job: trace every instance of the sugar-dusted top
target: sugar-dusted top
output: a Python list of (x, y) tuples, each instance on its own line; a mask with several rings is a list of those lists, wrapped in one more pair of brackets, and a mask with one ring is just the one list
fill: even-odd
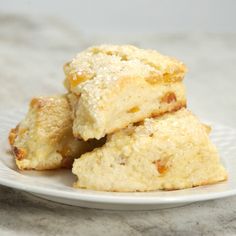
[(182, 80), (186, 71), (185, 65), (181, 62), (175, 59), (161, 54), (154, 50), (148, 50), (142, 49), (129, 45), (101, 45), (88, 48), (88, 49), (80, 53), (70, 62), (63, 67), (66, 75), (66, 79), (65, 83), (68, 90), (78, 93), (78, 89), (77, 87), (89, 80), (96, 80), (98, 85), (107, 84), (113, 81), (126, 77), (130, 77), (140, 79), (147, 79), (150, 83), (167, 82), (173, 82)]

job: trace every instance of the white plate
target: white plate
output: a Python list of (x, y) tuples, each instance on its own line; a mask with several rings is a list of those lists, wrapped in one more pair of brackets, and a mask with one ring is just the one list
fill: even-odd
[(143, 193), (115, 193), (94, 191), (71, 188), (71, 184), (76, 180), (69, 170), (49, 171), (42, 172), (28, 171), (18, 171), (9, 150), (9, 146), (7, 140), (9, 130), (23, 117), (24, 113), (17, 111), (5, 112), (0, 115), (0, 131), (1, 135), (0, 146), (0, 184), (25, 191), (29, 192), (35, 195), (57, 202), (78, 206), (103, 209), (130, 210), (147, 210), (174, 207), (200, 201), (221, 198), (234, 195), (236, 194), (236, 131), (230, 128), (220, 125), (213, 125), (213, 131), (211, 137), (213, 141), (217, 146), (220, 151), (222, 160), (228, 171), (229, 175), (229, 180), (218, 184), (193, 188), (191, 189), (172, 191), (159, 191)]

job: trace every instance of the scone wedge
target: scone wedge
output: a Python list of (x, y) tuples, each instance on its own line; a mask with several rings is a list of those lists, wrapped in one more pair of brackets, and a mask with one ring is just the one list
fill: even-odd
[(94, 147), (99, 146), (100, 141), (91, 141), (87, 142), (74, 139), (72, 132), (72, 115), (71, 108), (66, 95), (57, 95), (59, 96), (42, 97), (38, 97), (31, 100), (28, 113), (25, 118), (21, 121), (17, 127), (11, 130), (9, 136), (9, 140), (18, 168), (22, 170), (45, 170), (61, 168), (70, 168), (74, 159), (79, 157), (82, 154), (93, 149)]
[(186, 69), (183, 63), (172, 58), (164, 56), (153, 50), (146, 50), (128, 45), (119, 46), (111, 45), (100, 45), (102, 46), (92, 47), (80, 53), (70, 62), (65, 65), (64, 69), (66, 77), (65, 81), (65, 85), (69, 92), (73, 94), (76, 99), (74, 99), (73, 106), (75, 117), (73, 125), (73, 132), (76, 137), (86, 140), (93, 138), (99, 139), (104, 136), (126, 127), (130, 124), (141, 121), (146, 118), (160, 115), (167, 112), (174, 111), (186, 106), (185, 88), (182, 82)]
[(130, 126), (109, 136), (105, 145), (81, 156), (81, 158), (75, 160), (72, 171), (79, 178), (74, 187), (107, 191), (130, 192), (137, 191), (170, 190), (181, 189), (197, 186), (216, 183), (227, 179), (227, 174), (225, 168), (221, 165), (218, 153), (216, 148), (211, 142), (209, 138), (209, 127), (204, 126), (191, 112), (185, 109), (179, 111), (161, 116), (157, 118), (151, 118), (145, 119), (143, 123), (136, 126)]

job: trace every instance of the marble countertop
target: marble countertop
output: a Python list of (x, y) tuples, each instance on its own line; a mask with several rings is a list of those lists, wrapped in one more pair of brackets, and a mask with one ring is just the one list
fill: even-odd
[[(29, 99), (33, 96), (60, 93), (64, 91), (62, 84), (63, 78), (62, 65), (79, 51), (92, 44), (105, 43), (130, 43), (143, 47), (154, 48), (164, 53), (182, 59), (188, 66), (189, 72), (186, 78), (186, 83), (188, 94), (188, 106), (203, 119), (221, 123), (236, 128), (236, 97), (235, 93), (236, 83), (236, 34), (211, 34), (203, 33), (189, 34), (131, 35), (85, 35), (78, 30), (57, 19), (47, 18), (38, 19), (31, 17), (1, 14), (0, 19), (0, 102), (0, 112), (18, 107), (26, 107)], [(198, 203), (193, 204), (178, 208), (150, 211), (127, 212), (95, 210), (62, 205), (37, 198), (23, 192), (0, 186), (0, 235), (25, 235), (51, 235), (181, 235), (236, 235), (236, 197)]]

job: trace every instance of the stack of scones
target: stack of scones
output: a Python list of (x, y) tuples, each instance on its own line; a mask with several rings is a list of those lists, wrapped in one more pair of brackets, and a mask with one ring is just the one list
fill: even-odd
[(72, 168), (72, 172), (79, 178), (73, 187), (105, 191), (127, 192), (182, 189), (197, 186), (216, 183), (227, 179), (226, 169), (221, 165), (218, 151), (209, 139), (210, 127), (200, 122), (198, 118), (186, 108), (186, 96), (183, 81), (186, 71), (185, 65), (178, 60), (160, 54), (153, 50), (146, 50), (128, 45), (102, 45), (89, 48), (79, 54), (64, 66), (65, 76), (64, 84), (67, 90), (67, 94), (33, 98), (30, 103), (27, 115), (16, 127), (10, 131), (9, 140), (16, 162), (17, 167), (21, 170), (43, 170), (63, 168)]

